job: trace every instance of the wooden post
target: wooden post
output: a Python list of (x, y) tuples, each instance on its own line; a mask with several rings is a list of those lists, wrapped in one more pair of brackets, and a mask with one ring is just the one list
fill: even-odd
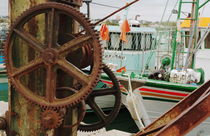
[[(75, 128), (71, 129), (67, 129), (61, 128), (57, 129), (55, 134), (54, 130), (48, 131), (43, 128), (40, 121), (41, 113), (41, 108), (36, 105), (31, 103), (27, 100), (21, 95), (10, 85), (9, 92), (9, 131), (9, 136), (17, 136), (15, 135), (22, 136), (75, 136), (77, 132)], [(21, 15), (22, 12), (36, 5), (47, 2), (49, 0), (9, 0), (10, 12), (10, 20), (12, 24), (17, 17)], [(36, 58), (37, 54), (36, 52), (31, 50), (29, 46), (25, 46), (23, 42), (16, 40), (15, 43), (15, 55), (16, 57), (14, 61), (16, 65), (20, 65), (29, 62), (31, 58)], [(44, 81), (42, 81), (40, 77), (44, 76), (44, 69), (39, 69), (30, 75), (30, 79), (28, 75), (22, 79), (22, 82), (35, 89), (36, 93), (42, 94), (44, 89)], [(26, 29), (34, 34), (38, 37), (45, 37), (41, 30), (45, 27), (42, 22), (43, 22), (43, 17), (39, 17), (31, 20), (28, 24)], [(72, 124), (77, 121), (77, 110), (72, 110), (69, 108), (71, 114), (65, 117), (70, 119)], [(65, 30), (77, 31), (78, 28), (73, 21), (72, 23), (73, 25), (66, 25), (62, 26), (62, 29)], [(79, 8), (78, 6), (74, 8)], [(68, 27), (73, 27), (73, 29)], [(67, 19), (70, 20), (72, 19)], [(63, 30), (58, 30), (61, 31)]]
[[(10, 112), (9, 127), (10, 133), (9, 131), (9, 136), (17, 135), (24, 136), (41, 136), (47, 135), (45, 131), (41, 129), (40, 116), (40, 108), (36, 105), (30, 103), (18, 93), (17, 93), (13, 87), (10, 87), (9, 92), (9, 108)], [(12, 24), (19, 15), (24, 11), (29, 8), (38, 4), (46, 2), (46, 0), (29, 0), (31, 1), (25, 0), (11, 0), (9, 1), (10, 7), (10, 19)], [(18, 54), (15, 63), (18, 64), (24, 63), (28, 61), (29, 57), (28, 47), (21, 47), (21, 44), (22, 43), (18, 42), (14, 44), (20, 45), (20, 48), (16, 48), (16, 52), (21, 52), (21, 54)], [(25, 79), (25, 83), (28, 83), (29, 79)], [(34, 26), (38, 26), (38, 21), (36, 25), (35, 23)], [(35, 32), (38, 33), (38, 30)]]

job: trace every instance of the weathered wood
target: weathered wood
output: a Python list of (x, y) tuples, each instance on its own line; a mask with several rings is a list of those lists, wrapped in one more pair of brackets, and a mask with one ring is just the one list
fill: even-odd
[[(34, 104), (30, 103), (18, 93), (17, 93), (13, 87), (10, 87), (9, 92), (9, 108), (10, 112), (9, 125), (10, 131), (9, 136), (16, 136), (14, 135), (23, 136), (45, 136), (49, 135), (56, 136), (76, 136), (76, 128), (70, 129), (59, 128), (57, 131), (57, 134), (53, 134), (55, 131), (45, 131), (41, 125), (40, 117), (41, 113), (40, 107)], [(28, 62), (33, 59), (37, 57), (37, 52), (33, 51), (30, 46), (25, 46), (24, 42), (19, 40), (15, 40), (15, 58), (14, 62), (17, 67)], [(38, 4), (44, 3), (49, 0), (9, 0), (10, 10), (10, 19), (13, 23), (17, 17), (20, 16), (23, 11)], [(39, 69), (27, 76), (22, 79), (22, 82), (34, 90), (37, 94), (43, 94), (44, 86), (45, 82), (43, 77), (45, 74), (43, 69)], [(44, 39), (45, 35), (42, 30), (45, 29), (45, 24), (43, 23), (44, 17), (40, 16), (33, 19), (27, 24), (26, 29), (31, 33), (41, 40), (45, 41), (47, 39)], [(70, 123), (76, 122), (77, 118), (77, 110), (72, 110), (71, 114), (66, 116), (73, 122)], [(78, 27), (71, 25), (66, 25), (64, 29), (75, 31)], [(69, 80), (64, 80), (63, 84), (68, 84), (74, 81), (69, 82)], [(73, 28), (67, 28), (71, 26)], [(64, 79), (66, 78), (60, 77)]]
[[(10, 134), (11, 136), (15, 134), (17, 134), (21, 136), (45, 136), (46, 132), (42, 129), (40, 121), (40, 109), (39, 107), (35, 105), (30, 103), (18, 93), (16, 92), (14, 88), (10, 88), (10, 112), (11, 110), (10, 119)], [(10, 16), (11, 22), (14, 22), (17, 17), (21, 15), (22, 12), (29, 8), (38, 4), (46, 2), (46, 0), (29, 0), (31, 1), (25, 0), (10, 0)], [(17, 53), (16, 56), (15, 64), (19, 65), (28, 62), (30, 59), (30, 57), (35, 57), (35, 52), (31, 52), (29, 47), (25, 46), (22, 42), (18, 41), (16, 41), (15, 52)], [(45, 26), (41, 26), (41, 19), (38, 20), (34, 19), (28, 24), (27, 28), (30, 33), (31, 30), (35, 34), (39, 36), (43, 36), (40, 30)], [(40, 80), (36, 80), (34, 79), (38, 79), (41, 73), (36, 76), (31, 76), (34, 78), (29, 79), (26, 77), (23, 79), (26, 84), (31, 84), (32, 87), (35, 82), (41, 90), (42, 86), (40, 83)]]

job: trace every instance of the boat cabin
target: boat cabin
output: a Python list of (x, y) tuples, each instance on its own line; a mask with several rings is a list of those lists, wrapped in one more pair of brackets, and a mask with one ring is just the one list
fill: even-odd
[[(107, 64), (113, 64), (113, 70), (115, 70), (120, 69), (120, 68), (125, 66), (126, 67), (126, 71), (131, 71), (139, 74), (144, 73), (146, 67), (147, 70), (155, 67), (155, 63), (156, 37), (156, 32), (155, 28), (147, 27), (130, 27), (131, 31), (126, 34), (126, 36), (127, 42), (122, 41), (120, 38), (121, 30), (120, 31), (120, 26), (107, 26), (109, 31), (109, 37), (110, 37), (109, 41), (102, 41), (102, 45), (105, 50), (104, 55), (104, 62)], [(100, 26), (97, 26), (96, 29), (100, 31)]]

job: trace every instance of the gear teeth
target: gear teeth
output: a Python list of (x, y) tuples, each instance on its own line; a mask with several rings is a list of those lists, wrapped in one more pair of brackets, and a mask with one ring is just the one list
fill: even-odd
[[(112, 92), (115, 97), (115, 102), (113, 110), (107, 115), (106, 116), (106, 123), (100, 121), (92, 123), (91, 125), (91, 123), (85, 124), (80, 124), (79, 128), (77, 128), (81, 131), (89, 132), (94, 131), (95, 131), (102, 128), (113, 121), (117, 115), (121, 107), (121, 93), (118, 80), (116, 78), (114, 74), (105, 64), (101, 64), (102, 68), (103, 66), (103, 71), (107, 74), (113, 83), (114, 87), (112, 88), (116, 90)], [(92, 95), (90, 96), (94, 98), (98, 96), (93, 97), (95, 96), (93, 95), (95, 94)], [(99, 91), (101, 90), (96, 90)], [(95, 112), (97, 112), (96, 110)]]
[(55, 110), (56, 112), (57, 108), (53, 107), (43, 106), (42, 109), (43, 110)]
[(63, 120), (63, 116), (60, 115), (57, 111), (49, 109), (47, 109), (43, 111), (41, 115), (41, 122), (42, 126), (46, 129), (52, 129), (57, 128), (62, 124)]
[[(7, 35), (7, 39), (5, 43), (4, 44), (4, 51), (6, 68), (8, 73), (8, 77), (11, 84), (13, 84), (16, 89), (19, 93), (23, 95), (23, 97), (33, 104), (40, 106), (43, 110), (57, 110), (61, 108), (68, 108), (69, 106), (73, 106), (81, 102), (82, 101), (90, 94), (97, 83), (98, 80), (101, 72), (102, 56), (102, 51), (100, 41), (98, 41), (99, 36), (99, 32), (95, 30), (94, 31), (94, 26), (92, 25), (90, 20), (86, 18), (84, 14), (81, 13), (75, 9), (70, 6), (64, 4), (53, 2), (47, 2), (33, 7), (25, 11), (18, 17), (17, 17), (16, 21), (11, 24), (9, 33)], [(82, 95), (75, 95), (75, 97), (71, 97), (68, 99), (74, 99), (70, 101), (65, 103), (59, 104), (50, 104), (42, 103), (31, 98), (27, 97), (27, 95), (22, 91), (21, 87), (14, 83), (12, 82), (16, 82), (11, 76), (14, 72), (11, 70), (15, 68), (12, 64), (13, 64), (12, 60), (9, 55), (11, 52), (13, 46), (11, 41), (9, 40), (12, 40), (14, 35), (14, 28), (15, 28), (23, 22), (25, 21), (24, 19), (29, 16), (33, 16), (35, 11), (38, 9), (39, 10), (46, 9), (46, 7), (49, 8), (53, 7), (54, 8), (60, 8), (60, 10), (64, 10), (64, 12), (70, 12), (69, 17), (70, 16), (85, 27), (87, 28), (86, 33), (88, 33), (91, 35), (93, 40), (96, 40), (93, 42), (91, 42), (93, 51), (94, 54), (96, 54), (93, 59), (94, 60), (98, 60), (96, 61), (92, 62), (97, 64), (97, 69), (96, 67), (93, 71), (93, 76), (91, 79), (91, 85), (88, 85), (87, 89), (85, 90), (84, 91)]]
[(92, 27), (90, 28), (95, 29), (95, 26), (93, 25), (90, 26)]

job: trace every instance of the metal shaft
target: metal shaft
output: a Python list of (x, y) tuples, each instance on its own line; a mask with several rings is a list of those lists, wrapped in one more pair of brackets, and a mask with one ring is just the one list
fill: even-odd
[(108, 18), (119, 12), (124, 9), (135, 3), (139, 1), (140, 0), (134, 0), (134, 1), (127, 4), (121, 8), (114, 12), (110, 14), (102, 19), (95, 23), (93, 24), (95, 25), (100, 24), (98, 23), (102, 22)]

